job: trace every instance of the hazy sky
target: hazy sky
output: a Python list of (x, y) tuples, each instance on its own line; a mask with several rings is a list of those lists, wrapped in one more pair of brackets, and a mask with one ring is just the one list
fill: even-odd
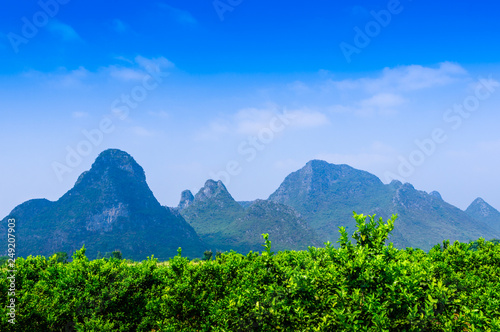
[(110, 147), (128, 151), (144, 169), (151, 189), (162, 204), (176, 206), (182, 190), (191, 189), (195, 194), (208, 178), (222, 178), (235, 200), (267, 198), (288, 174), (314, 158), (338, 164), (344, 163), (376, 174), (387, 184), (393, 177), (413, 184), (418, 190), (439, 191), (445, 200), (463, 209), (479, 196), (500, 210), (500, 127), (500, 24), (497, 1), (458, 2), (417, 0), (385, 1), (285, 1), (241, 0), (108, 2), (94, 1), (40, 0), (7, 3), (0, 12), (0, 218), (6, 215), (18, 204), (33, 198), (57, 199), (70, 189), (83, 171), (88, 170), (99, 153)]

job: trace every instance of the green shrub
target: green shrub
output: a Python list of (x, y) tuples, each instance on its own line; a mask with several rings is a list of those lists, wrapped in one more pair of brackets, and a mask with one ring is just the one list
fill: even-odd
[(165, 263), (153, 258), (137, 263), (119, 259), (88, 260), (84, 248), (74, 253), (72, 262), (63, 265), (56, 254), (48, 259), (41, 256), (16, 259), (16, 325), (7, 322), (8, 281), (10, 273), (6, 268), (1, 268), (0, 299), (1, 331), (490, 331), (500, 331), (500, 245), (479, 239), (473, 251), (470, 244), (446, 241), (427, 252), (411, 248), (399, 250), (385, 243), (396, 219), (395, 215), (386, 222), (375, 217), (354, 214), (358, 229), (352, 234), (353, 244), (345, 230), (341, 228), (340, 248), (336, 249), (329, 242), (322, 248), (309, 247), (307, 251), (293, 251), (271, 252), (271, 240), (264, 234), (264, 251), (244, 255), (234, 252), (216, 253), (216, 260), (191, 261), (178, 250), (178, 255)]

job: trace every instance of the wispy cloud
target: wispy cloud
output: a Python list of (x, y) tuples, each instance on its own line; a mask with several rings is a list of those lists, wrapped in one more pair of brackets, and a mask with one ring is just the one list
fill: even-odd
[(70, 87), (76, 87), (81, 88), (84, 83), (88, 84), (105, 81), (110, 78), (116, 80), (125, 82), (134, 81), (142, 81), (148, 75), (158, 74), (167, 75), (167, 69), (175, 67), (174, 64), (164, 57), (148, 58), (142, 56), (138, 56), (132, 60), (124, 58), (120, 58), (121, 62), (126, 64), (114, 64), (99, 68), (95, 71), (90, 71), (82, 66), (76, 69), (70, 70), (63, 67), (51, 72), (43, 72), (36, 70), (30, 70), (26, 71), (21, 75), (27, 78), (39, 81), (43, 84), (48, 84), (65, 88)]
[(89, 113), (88, 112), (84, 112), (76, 111), (72, 113), (72, 117), (76, 119), (84, 118), (89, 116)]
[(49, 85), (53, 87), (69, 88), (73, 88), (75, 87), (79, 88), (83, 85), (81, 84), (90, 77), (92, 73), (83, 67), (72, 70), (62, 67), (53, 72), (47, 73), (42, 72), (34, 70), (28, 70), (22, 74), (23, 77), (28, 78), (32, 80), (36, 80), (40, 81), (42, 85)]
[(113, 65), (106, 68), (106, 71), (108, 71), (110, 76), (115, 79), (126, 81), (130, 81), (141, 80), (143, 79), (145, 74), (144, 71), (136, 69), (116, 66)]
[(197, 25), (198, 21), (187, 11), (173, 7), (167, 4), (163, 3), (158, 3), (158, 7), (161, 9), (166, 11), (172, 19), (183, 25)]
[(135, 57), (135, 62), (142, 68), (148, 71), (153, 72), (160, 72), (167, 69), (171, 69), (175, 67), (175, 65), (170, 61), (164, 57), (148, 58), (139, 55), (139, 56)]
[(153, 111), (149, 111), (148, 114), (155, 117), (162, 119), (168, 119), (170, 118), (170, 114), (168, 112), (164, 111), (159, 111), (155, 112)]
[(63, 41), (82, 41), (81, 37), (78, 34), (70, 25), (64, 23), (57, 20), (51, 20), (47, 26), (47, 29), (55, 35), (59, 36)]
[(106, 72), (113, 78), (125, 81), (142, 81), (147, 73), (162, 73), (169, 69), (176, 67), (173, 63), (164, 57), (148, 58), (139, 55), (132, 60), (124, 58), (120, 58), (121, 61), (129, 64), (127, 66), (119, 65), (111, 65), (100, 70)]
[(382, 176), (387, 169), (392, 166), (397, 155), (397, 150), (390, 146), (379, 141), (374, 141), (365, 151), (361, 151), (357, 153), (350, 153), (346, 154), (338, 153), (323, 153), (316, 155), (315, 159), (319, 159), (336, 164), (346, 164), (359, 169), (366, 170), (378, 175)]
[(406, 103), (406, 99), (399, 95), (390, 93), (380, 93), (359, 101), (355, 101), (350, 104), (344, 105), (334, 105), (328, 109), (334, 113), (342, 113), (347, 112), (355, 114), (362, 117), (378, 115), (392, 115), (397, 113), (399, 107)]
[(333, 95), (338, 97), (336, 102), (328, 109), (335, 113), (348, 112), (362, 117), (380, 115), (391, 115), (399, 113), (401, 108), (407, 104), (419, 90), (435, 89), (431, 94), (437, 93), (437, 88), (445, 88), (457, 83), (467, 85), (471, 77), (464, 68), (458, 64), (448, 62), (444, 62), (435, 67), (426, 67), (419, 65), (401, 66), (393, 68), (385, 68), (377, 75), (373, 77), (363, 77), (356, 79), (335, 80), (329, 79), (319, 89), (323, 95)]
[(285, 109), (281, 111), (277, 108), (258, 109), (256, 108), (249, 108), (238, 111), (233, 118), (233, 123), (237, 133), (247, 135), (257, 134), (261, 130), (270, 126), (271, 120), (281, 113), (287, 114), (290, 121), (289, 127), (302, 128), (313, 128), (329, 124), (329, 120), (323, 113), (307, 110), (295, 110), (289, 111)]
[(371, 93), (395, 91), (401, 92), (418, 90), (450, 84), (464, 78), (468, 74), (464, 68), (457, 64), (449, 62), (443, 62), (436, 68), (426, 67), (419, 65), (400, 66), (395, 68), (384, 68), (380, 76), (375, 78), (370, 78), (350, 79), (339, 81), (329, 80), (325, 87), (328, 90), (334, 89), (341, 90), (362, 90)]
[(152, 137), (156, 135), (156, 132), (148, 129), (144, 127), (140, 126), (136, 126), (131, 128), (132, 133), (137, 136), (142, 137)]
[[(328, 125), (330, 122), (327, 116), (320, 112), (306, 109), (292, 110), (281, 109), (276, 106), (272, 106), (265, 108), (248, 108), (242, 109), (233, 114), (213, 121), (205, 128), (196, 135), (196, 139), (202, 139), (217, 140), (226, 135), (238, 135), (243, 136), (252, 135), (256, 135), (265, 128), (273, 127), (275, 122), (279, 120), (285, 124), (286, 128), (307, 129)], [(287, 118), (283, 121), (278, 119)]]
[(229, 122), (223, 123), (221, 119), (216, 121), (211, 121), (206, 127), (201, 129), (195, 133), (194, 138), (195, 141), (216, 141), (220, 140), (222, 136), (232, 133), (231, 129), (231, 125)]
[(62, 85), (67, 87), (79, 85), (83, 80), (89, 77), (90, 73), (87, 69), (83, 67), (79, 67), (78, 69), (72, 70), (67, 73), (60, 76), (59, 80)]
[(119, 33), (123, 33), (128, 31), (129, 29), (128, 25), (126, 23), (119, 19), (113, 19), (112, 22), (112, 28), (115, 32)]

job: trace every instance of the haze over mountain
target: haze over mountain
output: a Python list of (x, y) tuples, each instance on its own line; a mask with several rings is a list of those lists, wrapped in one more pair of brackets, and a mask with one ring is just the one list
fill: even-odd
[(474, 219), (487, 225), (492, 229), (498, 233), (500, 233), (500, 212), (487, 203), (481, 198), (479, 197), (471, 203), (471, 205), (464, 211), (468, 214)]
[(386, 219), (393, 214), (399, 214), (390, 240), (399, 248), (410, 246), (427, 250), (446, 239), (467, 242), (483, 237), (487, 239), (500, 238), (500, 213), (480, 198), (476, 199), (465, 212), (445, 202), (438, 192), (427, 193), (415, 189), (411, 184), (395, 181), (385, 185), (375, 175), (344, 165), (337, 165), (318, 160), (312, 160), (299, 170), (288, 175), (279, 187), (268, 199), (243, 202), (236, 202), (222, 182), (208, 180), (195, 196), (188, 190), (182, 192), (178, 208), (163, 207), (156, 199), (147, 184), (144, 171), (128, 153), (111, 148), (100, 154), (89, 171), (82, 173), (71, 190), (54, 202), (43, 199), (30, 200), (16, 207), (2, 222), (0, 229), (6, 242), (7, 218), (16, 218), (16, 256), (39, 255), (47, 256), (59, 251), (71, 253), (85, 245), (88, 257), (93, 258), (100, 252), (120, 250), (125, 258), (140, 260), (152, 255), (164, 259), (175, 256), (178, 247), (182, 247), (184, 256), (201, 257), (204, 250), (235, 250), (241, 252), (262, 250), (262, 233), (269, 233), (274, 250), (293, 250), (322, 245), (326, 241), (336, 242), (339, 236), (338, 227), (344, 225), (351, 234), (355, 228), (352, 212), (377, 215)]
[[(147, 185), (144, 171), (131, 156), (120, 150), (111, 149), (101, 153), (90, 170), (81, 174), (73, 188), (55, 202), (42, 199), (28, 201), (16, 207), (8, 216), (16, 219), (16, 250), (18, 256), (37, 255), (50, 255), (59, 251), (71, 253), (85, 245), (88, 257), (95, 258), (98, 251), (105, 252), (120, 250), (124, 257), (138, 260), (153, 255), (162, 259), (166, 259), (175, 255), (178, 247), (182, 247), (185, 255), (198, 257), (205, 247), (203, 243), (191, 226), (181, 217), (175, 215), (168, 209), (160, 205)], [(2, 222), (2, 236), (5, 236), (6, 218)]]

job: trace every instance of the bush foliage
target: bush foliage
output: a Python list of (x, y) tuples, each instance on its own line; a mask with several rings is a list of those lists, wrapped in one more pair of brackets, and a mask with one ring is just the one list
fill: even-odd
[(308, 251), (285, 251), (273, 253), (267, 235), (262, 255), (253, 251), (245, 256), (235, 252), (217, 253), (215, 259), (207, 252), (204, 260), (190, 261), (180, 253), (166, 263), (153, 258), (138, 263), (117, 259), (87, 259), (84, 247), (73, 254), (71, 263), (64, 263), (57, 254), (47, 259), (41, 256), (16, 259), (16, 325), (9, 324), (6, 307), (8, 287), (7, 268), (3, 267), (0, 285), (1, 315), (0, 330), (5, 331), (286, 331), (500, 331), (500, 245), (480, 239), (473, 244), (443, 242), (428, 252), (410, 248), (399, 250), (385, 242), (394, 225), (396, 215), (386, 222), (355, 214), (357, 229), (350, 240), (345, 230), (341, 228), (340, 249), (327, 242), (324, 248), (309, 247)]

